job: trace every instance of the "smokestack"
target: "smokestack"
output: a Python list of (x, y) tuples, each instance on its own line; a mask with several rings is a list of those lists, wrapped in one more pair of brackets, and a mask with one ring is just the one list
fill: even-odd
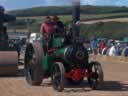
[(73, 22), (71, 23), (73, 23), (72, 27), (73, 31), (73, 37), (74, 39), (79, 36), (80, 30), (79, 31), (79, 26), (76, 25), (76, 22), (80, 20), (80, 0), (73, 0), (73, 5), (72, 16)]

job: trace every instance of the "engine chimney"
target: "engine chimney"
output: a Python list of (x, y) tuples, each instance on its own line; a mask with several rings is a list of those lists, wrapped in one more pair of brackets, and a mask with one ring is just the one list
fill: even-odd
[(73, 0), (73, 4), (72, 15), (72, 20), (73, 20), (72, 24), (73, 38), (74, 39), (79, 36), (79, 32), (80, 34), (79, 30), (80, 32), (79, 27), (79, 26), (76, 25), (76, 22), (80, 20), (80, 0)]

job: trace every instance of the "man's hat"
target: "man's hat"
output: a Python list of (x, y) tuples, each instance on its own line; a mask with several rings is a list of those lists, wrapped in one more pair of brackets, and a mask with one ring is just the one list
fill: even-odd
[(59, 20), (59, 17), (57, 16), (53, 16), (53, 18), (52, 19), (56, 21), (57, 20)]

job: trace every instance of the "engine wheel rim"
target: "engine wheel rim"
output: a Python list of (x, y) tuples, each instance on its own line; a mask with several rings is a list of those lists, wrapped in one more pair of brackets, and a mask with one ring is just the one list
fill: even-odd
[[(90, 84), (93, 89), (94, 89), (98, 86), (101, 85), (99, 84), (103, 82), (103, 75), (101, 67), (101, 65), (96, 63), (94, 65), (93, 63), (92, 69), (91, 76), (92, 77), (88, 78)], [(94, 69), (93, 70), (93, 68), (94, 68)]]
[(59, 68), (56, 64), (54, 68), (53, 71), (54, 69), (52, 78), (53, 82), (52, 80), (53, 84), (53, 87), (58, 90), (60, 88), (61, 82), (61, 73)]
[(95, 81), (99, 82), (98, 81), (100, 73), (98, 68), (99, 67), (95, 65), (94, 67), (93, 65), (94, 69), (92, 72), (92, 78), (96, 80)]
[[(27, 80), (31, 82), (34, 78), (33, 73), (34, 75), (34, 66), (36, 62), (36, 57), (33, 49), (32, 48), (29, 52), (28, 50), (27, 58), (28, 62), (27, 63), (26, 69), (27, 73), (27, 78), (28, 76)], [(30, 79), (31, 79), (31, 80), (30, 81)]]

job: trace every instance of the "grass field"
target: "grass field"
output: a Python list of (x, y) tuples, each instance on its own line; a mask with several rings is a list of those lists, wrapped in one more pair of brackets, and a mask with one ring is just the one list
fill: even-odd
[[(111, 13), (107, 14), (90, 14), (92, 15), (88, 14), (90, 15), (86, 14), (81, 14), (81, 21), (94, 20), (101, 19), (114, 18), (127, 17), (128, 17), (128, 13)], [(43, 20), (44, 18), (44, 16), (35, 16), (33, 17), (17, 17), (17, 19), (29, 19), (27, 18), (37, 20), (38, 22)], [(61, 15), (59, 16), (62, 21), (71, 21), (72, 20), (72, 16), (70, 15), (62, 15), (64, 16)]]
[[(102, 23), (98, 23), (89, 25), (82, 25), (81, 28), (81, 33), (85, 35), (88, 38), (92, 36), (92, 35), (99, 36), (105, 36), (105, 37), (118, 39), (123, 38), (123, 37), (128, 36), (128, 23), (126, 22), (107, 22), (103, 23), (102, 21)], [(81, 21), (85, 21), (94, 20), (102, 19), (117, 18), (121, 18), (128, 17), (128, 13), (113, 13), (109, 14), (101, 14), (93, 15), (93, 14), (91, 15), (81, 14)], [(30, 27), (33, 33), (34, 32), (39, 32), (40, 26), (44, 19), (44, 16), (36, 16), (34, 17), (18, 17), (17, 20), (19, 20), (23, 22), (24, 21), (26, 20), (24, 19), (28, 19), (32, 20)], [(62, 21), (66, 24), (69, 25), (72, 19), (71, 15), (62, 15), (64, 16), (59, 16), (61, 20)], [(23, 25), (19, 24), (22, 29), (24, 25), (24, 29), (26, 26), (24, 23)]]

